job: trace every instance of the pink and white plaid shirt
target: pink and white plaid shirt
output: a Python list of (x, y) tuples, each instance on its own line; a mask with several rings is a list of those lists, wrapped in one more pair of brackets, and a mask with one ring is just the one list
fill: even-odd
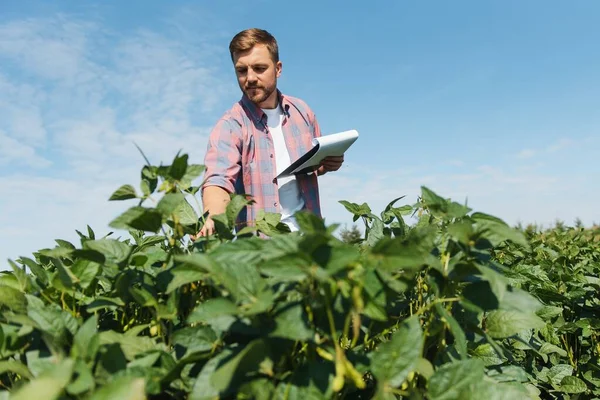
[[(237, 223), (237, 229), (247, 225), (253, 225), (258, 210), (262, 209), (266, 212), (280, 212), (279, 196), (276, 177), (277, 173), (274, 144), (267, 125), (267, 115), (244, 95), (241, 99), (218, 120), (210, 135), (204, 162), (206, 169), (202, 189), (208, 186), (218, 186), (230, 193), (250, 195), (255, 202), (240, 213)], [(286, 145), (292, 161), (298, 158), (313, 147), (312, 139), (321, 136), (320, 128), (313, 112), (303, 100), (285, 95), (278, 90), (279, 101), (284, 114), (282, 129)], [(297, 175), (299, 189), (305, 201), (305, 208), (321, 217), (318, 182), (317, 173)]]

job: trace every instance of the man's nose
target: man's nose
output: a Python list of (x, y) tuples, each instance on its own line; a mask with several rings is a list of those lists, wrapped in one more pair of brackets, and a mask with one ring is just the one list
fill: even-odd
[(253, 82), (257, 81), (257, 76), (250, 68), (247, 73), (247, 79), (249, 82)]

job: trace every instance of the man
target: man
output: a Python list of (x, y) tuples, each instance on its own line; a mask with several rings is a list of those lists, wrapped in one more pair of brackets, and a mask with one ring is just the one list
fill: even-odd
[(194, 238), (214, 234), (214, 224), (210, 216), (224, 213), (232, 193), (250, 195), (254, 203), (241, 212), (237, 222), (237, 229), (253, 223), (259, 210), (281, 213), (283, 222), (293, 231), (299, 229), (293, 216), (296, 211), (306, 209), (321, 217), (317, 176), (340, 169), (344, 157), (329, 157), (323, 161), (316, 172), (277, 179), (278, 173), (311, 148), (313, 138), (321, 136), (319, 125), (312, 110), (300, 99), (285, 95), (277, 88), (277, 79), (281, 76), (282, 68), (276, 39), (267, 31), (260, 29), (248, 29), (239, 33), (232, 39), (229, 48), (239, 86), (242, 92), (242, 98), (222, 116), (211, 132), (204, 163), (206, 167), (202, 195), (204, 211), (210, 214), (201, 231)]

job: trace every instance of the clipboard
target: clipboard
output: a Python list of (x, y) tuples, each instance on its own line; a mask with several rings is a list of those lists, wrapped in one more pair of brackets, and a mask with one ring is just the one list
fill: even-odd
[(313, 139), (313, 147), (307, 152), (295, 161), (283, 171), (277, 175), (277, 178), (298, 174), (313, 172), (318, 169), (319, 165), (323, 159), (329, 156), (342, 156), (359, 137), (359, 133), (355, 130), (349, 130), (333, 134), (326, 135)]

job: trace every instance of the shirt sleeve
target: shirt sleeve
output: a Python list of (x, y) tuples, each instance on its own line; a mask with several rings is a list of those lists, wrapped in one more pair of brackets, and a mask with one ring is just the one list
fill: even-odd
[(204, 163), (206, 168), (202, 190), (209, 186), (219, 186), (231, 194), (235, 191), (235, 183), (241, 170), (242, 146), (241, 134), (240, 129), (234, 129), (234, 124), (228, 119), (223, 118), (217, 122), (210, 134)]

